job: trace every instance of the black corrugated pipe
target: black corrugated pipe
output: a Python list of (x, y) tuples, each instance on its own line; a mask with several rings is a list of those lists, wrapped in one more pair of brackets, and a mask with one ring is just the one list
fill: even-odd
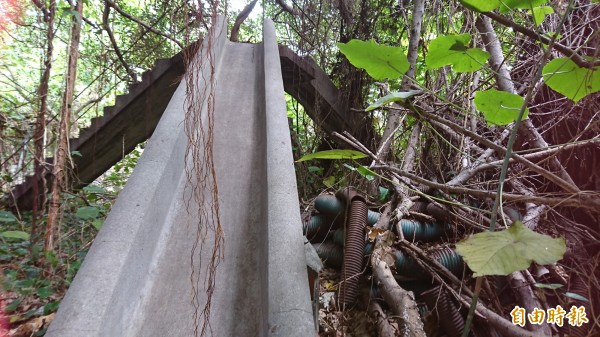
[[(452, 249), (448, 247), (443, 247), (433, 250), (428, 253), (430, 257), (437, 261), (455, 275), (460, 277), (462, 275), (465, 264), (461, 256)], [(396, 258), (395, 265), (398, 276), (399, 275), (416, 279), (429, 279), (430, 275), (426, 271), (422, 269), (420, 265), (409, 256), (398, 250), (393, 250), (394, 254)]]
[[(594, 299), (589, 296), (590, 292), (588, 290), (591, 285), (588, 285), (583, 276), (579, 272), (571, 275), (569, 282), (569, 292), (574, 293), (588, 299), (591, 302), (586, 302), (579, 300), (572, 300), (571, 305), (577, 307), (583, 306), (589, 320), (590, 321), (579, 326), (568, 324), (565, 319), (564, 325), (559, 330), (569, 336), (576, 337), (584, 337), (589, 336), (590, 330), (595, 322), (593, 322), (592, 308), (591, 303)], [(571, 309), (571, 306), (565, 309), (568, 313)]]
[(340, 284), (339, 295), (339, 299), (341, 307), (350, 306), (356, 301), (359, 290), (359, 277), (362, 271), (365, 242), (365, 229), (367, 222), (367, 216), (368, 210), (365, 198), (356, 192), (353, 188), (347, 187), (337, 192), (336, 195), (339, 199), (344, 201), (348, 206), (346, 220), (346, 231), (344, 247), (344, 258), (342, 268), (342, 280)]
[(429, 309), (437, 315), (439, 324), (446, 334), (450, 337), (460, 337), (464, 329), (465, 323), (464, 319), (454, 302), (449, 298), (444, 289), (441, 289), (439, 285), (432, 289), (422, 293), (422, 295)]
[(325, 242), (323, 243), (319, 243), (313, 244), (314, 247), (322, 261), (329, 266), (335, 268), (339, 268), (342, 266), (343, 256), (343, 248), (339, 245), (332, 242)]
[[(316, 198), (314, 203), (315, 209), (322, 213), (327, 215), (329, 218), (337, 220), (338, 219), (344, 219), (345, 215), (345, 199), (331, 195), (324, 194), (320, 195)], [(367, 219), (368, 224), (372, 226), (379, 220), (380, 214), (374, 211), (368, 210), (368, 214)]]

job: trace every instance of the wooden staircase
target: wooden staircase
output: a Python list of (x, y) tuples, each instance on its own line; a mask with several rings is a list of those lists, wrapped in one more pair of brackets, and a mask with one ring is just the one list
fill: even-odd
[[(166, 107), (184, 74), (183, 51), (169, 59), (161, 59), (156, 61), (154, 68), (145, 72), (140, 82), (131, 85), (127, 94), (117, 96), (115, 105), (105, 107), (103, 116), (93, 118), (89, 127), (81, 129), (78, 138), (70, 139), (70, 151), (77, 151), (80, 155), (73, 156), (75, 182), (72, 187), (80, 188), (89, 184), (129, 153), (140, 143), (151, 137)], [(279, 46), (279, 51), (285, 92), (291, 95), (301, 103), (311, 118), (319, 123), (326, 132), (352, 130), (357, 126), (346, 105), (340, 98), (338, 90), (321, 68), (310, 57), (301, 57), (285, 46)], [(7, 197), (9, 207), (17, 207), (21, 210), (28, 210), (32, 208), (32, 199), (35, 176), (27, 176), (24, 182), (14, 187), (9, 197)], [(50, 180), (52, 172), (46, 171), (46, 181)], [(47, 158), (48, 166), (51, 167), (52, 158)], [(194, 44), (187, 48), (194, 48)]]

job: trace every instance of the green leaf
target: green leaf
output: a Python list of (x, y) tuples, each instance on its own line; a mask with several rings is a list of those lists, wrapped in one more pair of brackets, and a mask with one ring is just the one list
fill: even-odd
[(540, 6), (548, 2), (548, 0), (502, 0), (500, 7), (500, 12), (505, 13), (509, 12), (512, 9), (529, 9)]
[(393, 92), (385, 96), (380, 98), (374, 103), (369, 106), (365, 111), (371, 111), (384, 105), (390, 104), (390, 103), (406, 99), (415, 95), (422, 93), (422, 90), (411, 90), (404, 92)]
[(464, 259), (476, 277), (487, 275), (508, 275), (513, 272), (528, 268), (532, 262), (542, 265), (553, 263), (561, 259), (566, 249), (565, 239), (561, 238), (554, 238), (534, 232), (524, 226), (521, 222), (517, 221), (506, 230), (494, 232), (485, 232), (479, 233), (456, 244), (457, 251)]
[(11, 302), (10, 304), (6, 305), (4, 309), (6, 311), (4, 312), (10, 313), (14, 312), (20, 305), (23, 302), (24, 298), (20, 297)]
[(430, 42), (429, 50), (425, 60), (427, 67), (433, 69), (442, 67), (451, 64), (456, 72), (464, 72), (475, 71), (481, 68), (483, 64), (487, 61), (490, 54), (478, 48), (467, 48), (470, 42), (471, 38), (469, 34), (454, 35), (440, 36)]
[(44, 306), (44, 315), (47, 315), (53, 312), (56, 312), (59, 306), (60, 302), (58, 301), (52, 301)]
[(395, 47), (377, 44), (374, 40), (365, 41), (354, 39), (346, 43), (336, 43), (340, 50), (348, 59), (351, 64), (358, 68), (365, 69), (370, 76), (377, 80), (392, 79), (396, 79), (402, 77), (409, 67), (408, 61), (402, 47)]
[(98, 193), (103, 194), (101, 193), (106, 193), (106, 190), (103, 188), (99, 186), (95, 185), (90, 185), (83, 187), (83, 190), (89, 193)]
[(305, 155), (296, 162), (300, 162), (315, 159), (329, 159), (333, 160), (348, 159), (358, 159), (367, 157), (367, 155), (361, 152), (353, 150), (341, 150), (336, 149), (332, 150), (328, 150), (314, 153)]
[(74, 150), (75, 151), (71, 151), (71, 155), (72, 157), (76, 156), (78, 157), (82, 157), (82, 155), (80, 151)]
[(459, 2), (469, 9), (480, 12), (488, 12), (493, 10), (499, 7), (500, 5), (500, 1), (498, 0), (459, 0)]
[(83, 206), (85, 207), (80, 207), (76, 212), (75, 216), (81, 219), (94, 219), (99, 216), (100, 212), (100, 211), (97, 207), (89, 206)]
[(48, 298), (49, 297), (53, 294), (54, 294), (54, 289), (50, 286), (45, 286), (47, 287), (42, 287), (37, 289), (36, 293), (39, 298), (44, 299)]
[[(518, 116), (520, 109), (524, 102), (524, 100), (521, 96), (507, 92), (493, 89), (487, 89), (489, 90), (476, 92), (474, 100), (476, 108), (484, 114), (487, 122), (490, 124), (505, 125), (509, 124), (515, 121)], [(528, 114), (528, 110), (526, 107), (523, 117), (524, 120)]]
[(15, 216), (10, 212), (4, 211), (0, 211), (0, 223), (10, 223), (17, 222), (17, 220)]
[(534, 286), (538, 288), (553, 289), (557, 289), (563, 287), (563, 285), (561, 284), (547, 284), (535, 283)]
[(81, 24), (81, 16), (79, 12), (75, 10), (73, 10), (69, 7), (66, 7), (62, 9), (61, 17), (62, 16), (71, 16), (76, 20), (77, 24)]
[(578, 294), (570, 292), (565, 292), (564, 295), (571, 298), (582, 301), (587, 302), (589, 302), (590, 301), (586, 298)]
[(390, 195), (390, 190), (384, 187), (380, 186), (379, 187), (379, 201), (382, 202), (386, 201)]
[(361, 165), (356, 168), (357, 172), (358, 172), (369, 181), (371, 181), (375, 179), (375, 177), (379, 176), (377, 173), (368, 168), (364, 166)]
[(555, 59), (548, 63), (543, 69), (543, 77), (546, 84), (551, 88), (577, 103), (580, 100), (587, 95), (595, 92), (600, 91), (600, 73), (597, 69), (595, 70), (580, 67), (568, 58), (564, 57)]
[(324, 168), (316, 166), (308, 166), (308, 171), (313, 173), (320, 174), (324, 171)]
[(329, 188), (333, 187), (335, 184), (336, 180), (335, 176), (329, 176), (323, 180), (323, 184)]
[(533, 9), (533, 13), (535, 24), (535, 25), (539, 26), (544, 20), (547, 15), (554, 13), (554, 9), (552, 7), (548, 6), (542, 6), (540, 7), (534, 7)]
[(5, 232), (0, 232), (0, 236), (2, 236), (6, 238), (12, 239), (29, 240), (30, 236), (30, 234), (26, 232), (22, 231), (3, 231)]
[(104, 224), (103, 220), (99, 219), (96, 219), (92, 221), (92, 225), (93, 225), (95, 229), (99, 231), (102, 228), (103, 222)]

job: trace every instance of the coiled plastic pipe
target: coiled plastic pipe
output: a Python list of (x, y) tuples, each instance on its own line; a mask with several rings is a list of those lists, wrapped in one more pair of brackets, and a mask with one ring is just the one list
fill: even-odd
[[(419, 279), (426, 279), (431, 278), (429, 274), (419, 266), (419, 264), (410, 257), (398, 250), (395, 250), (394, 254), (396, 258), (395, 265), (398, 275)], [(450, 248), (445, 247), (431, 252), (430, 257), (434, 259), (454, 274), (458, 276), (462, 275), (464, 267), (464, 261), (460, 255)]]
[(441, 237), (444, 232), (445, 232), (446, 226), (442, 226), (434, 223), (425, 223), (415, 220), (403, 219), (398, 222), (397, 226), (401, 227), (404, 237), (409, 241), (418, 241), (429, 242), (434, 241)]
[[(336, 196), (328, 195), (319, 195), (315, 200), (315, 209), (324, 214), (332, 218), (343, 218), (345, 215), (345, 203)], [(375, 224), (378, 220), (380, 216), (380, 213), (368, 210), (367, 219), (367, 223), (371, 226)]]
[(343, 247), (340, 246), (332, 242), (327, 242), (321, 243), (312, 244), (317, 252), (318, 256), (329, 266), (338, 269), (342, 267), (343, 259)]
[(450, 337), (460, 337), (464, 329), (465, 323), (464, 319), (454, 302), (449, 297), (443, 289), (440, 289), (440, 286), (437, 286), (432, 289), (425, 292), (422, 295), (429, 309), (437, 314), (439, 324), (446, 334)]
[(359, 278), (362, 271), (364, 259), (365, 237), (365, 229), (367, 222), (367, 216), (368, 210), (365, 199), (352, 188), (345, 188), (337, 192), (336, 196), (350, 206), (348, 213), (346, 224), (346, 230), (344, 244), (344, 258), (342, 268), (342, 280), (340, 284), (339, 297), (342, 308), (352, 305), (356, 300), (359, 290)]

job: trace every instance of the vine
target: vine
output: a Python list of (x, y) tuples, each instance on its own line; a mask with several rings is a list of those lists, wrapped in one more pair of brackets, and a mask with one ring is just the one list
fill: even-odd
[[(205, 38), (202, 44), (198, 43), (184, 53), (186, 91), (184, 128), (188, 142), (185, 153), (186, 169), (186, 178), (191, 190), (186, 202), (187, 212), (195, 218), (196, 232), (195, 240), (192, 247), (190, 259), (191, 271), (190, 280), (192, 288), (192, 304), (194, 308), (194, 336), (205, 336), (208, 330), (211, 330), (210, 322), (211, 304), (216, 284), (217, 267), (223, 259), (224, 235), (219, 212), (219, 194), (213, 157), (215, 88), (216, 84), (214, 56), (213, 50), (217, 32), (212, 28)], [(213, 28), (216, 24), (219, 1), (210, 2), (211, 13), (209, 19)], [(201, 257), (206, 248), (210, 250), (210, 258), (203, 281)], [(200, 289), (202, 285), (207, 299), (201, 304)], [(191, 33), (188, 26), (186, 33), (186, 44), (190, 44)], [(206, 20), (201, 9), (196, 18), (200, 21)], [(209, 234), (213, 235), (211, 243)], [(200, 3), (197, 8), (202, 8)]]

